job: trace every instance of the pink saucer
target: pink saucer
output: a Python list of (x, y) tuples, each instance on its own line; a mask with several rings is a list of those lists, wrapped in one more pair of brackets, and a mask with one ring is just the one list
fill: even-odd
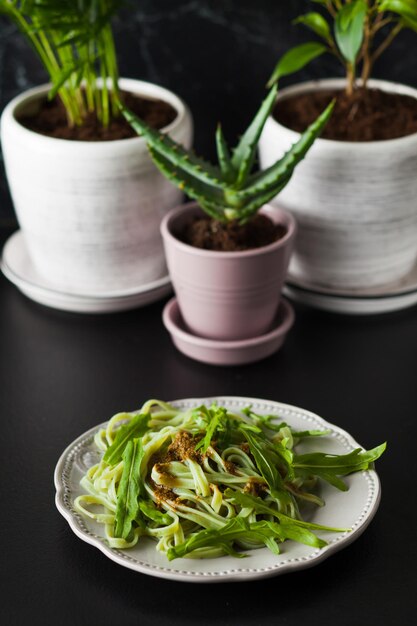
[(165, 305), (163, 313), (163, 323), (170, 334), (175, 345), (183, 354), (195, 360), (214, 365), (241, 365), (258, 361), (276, 352), (283, 344), (287, 334), (294, 322), (295, 317), (293, 309), (289, 302), (282, 298), (279, 307), (278, 312), (271, 331), (263, 335), (249, 339), (234, 341), (227, 341), (208, 339), (192, 334), (186, 327), (181, 315), (175, 296)]

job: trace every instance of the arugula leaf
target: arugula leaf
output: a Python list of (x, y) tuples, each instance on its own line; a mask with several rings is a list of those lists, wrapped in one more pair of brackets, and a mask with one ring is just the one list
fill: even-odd
[(274, 516), (282, 523), (291, 524), (304, 528), (327, 531), (340, 532), (345, 532), (351, 529), (330, 527), (300, 520), (292, 518), (282, 513), (271, 507), (260, 498), (240, 491), (227, 488), (224, 495), (228, 499), (234, 504), (238, 504), (245, 508), (252, 508), (256, 513)]
[(151, 414), (147, 413), (134, 414), (130, 413), (125, 413), (126, 419), (130, 419), (129, 423), (120, 427), (113, 443), (106, 451), (103, 457), (103, 461), (111, 465), (114, 465), (120, 461), (128, 442), (134, 438), (143, 436), (148, 427), (148, 422)]
[(216, 406), (209, 409), (207, 412), (208, 425), (206, 429), (206, 433), (196, 446), (195, 450), (205, 454), (213, 439), (217, 431), (220, 431), (224, 433), (228, 431), (228, 420), (227, 411), (225, 408)]
[(281, 543), (287, 539), (291, 539), (318, 548), (324, 547), (327, 543), (320, 539), (307, 529), (269, 521), (254, 522), (250, 524), (245, 518), (234, 518), (219, 530), (211, 529), (200, 531), (181, 544), (168, 549), (168, 559), (172, 560), (176, 558), (183, 557), (197, 549), (207, 547), (232, 547), (233, 542), (241, 540), (254, 541), (265, 545), (275, 553), (280, 553), (276, 542)]
[(137, 517), (139, 505), (138, 498), (143, 488), (140, 473), (141, 462), (144, 455), (144, 450), (140, 439), (136, 439), (128, 442), (123, 453), (123, 457), (124, 464), (122, 476), (119, 484), (117, 496), (117, 505), (115, 519), (115, 528), (114, 533), (115, 537), (119, 537), (127, 539), (132, 529), (132, 523)]
[(295, 455), (293, 466), (298, 475), (307, 475), (311, 474), (319, 477), (341, 490), (346, 490), (347, 488), (343, 481), (339, 480), (339, 476), (344, 476), (354, 472), (369, 469), (372, 463), (382, 455), (386, 448), (386, 442), (368, 451), (358, 448), (347, 454), (343, 455), (335, 455), (323, 453), (311, 453), (303, 455)]
[(167, 513), (163, 513), (156, 508), (154, 504), (151, 500), (139, 500), (139, 509), (141, 513), (159, 525), (169, 525), (173, 522), (173, 518)]
[(251, 410), (251, 406), (243, 408), (242, 413), (254, 421), (256, 426), (263, 426), (273, 431), (278, 431), (287, 426), (287, 423), (283, 422), (276, 424), (271, 421), (274, 420), (280, 419), (278, 415), (264, 415), (258, 414)]
[(277, 460), (276, 455), (271, 448), (271, 444), (265, 437), (260, 434), (255, 433), (245, 427), (247, 425), (241, 424), (240, 428), (249, 445), (250, 451), (255, 461), (255, 463), (259, 471), (267, 483), (272, 493), (274, 491), (280, 491), (283, 487), (283, 481), (276, 465)]

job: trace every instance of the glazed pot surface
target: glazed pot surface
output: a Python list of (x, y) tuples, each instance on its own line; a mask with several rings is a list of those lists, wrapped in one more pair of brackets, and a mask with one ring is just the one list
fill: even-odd
[[(417, 259), (417, 133), (403, 138), (382, 141), (357, 143), (318, 139), (297, 169), (288, 185), (274, 202), (294, 215), (297, 220), (299, 231), (289, 271), (291, 277), (302, 281), (312, 287), (326, 287), (340, 290), (370, 288), (398, 281), (410, 272)], [(260, 143), (260, 160), (262, 169), (269, 167), (299, 138), (299, 134), (281, 125), (271, 116), (265, 127)], [(319, 89), (342, 89), (345, 83), (341, 79), (306, 83), (282, 90), (279, 97), (284, 98)], [(417, 97), (417, 90), (405, 86), (379, 81), (370, 81), (370, 86)]]
[[(8, 179), (16, 214), (32, 259), (38, 271), (52, 284), (72, 292), (91, 294), (95, 292), (116, 290), (144, 285), (159, 279), (167, 272), (159, 228), (161, 219), (166, 212), (181, 201), (182, 194), (161, 175), (151, 160), (144, 140), (140, 137), (113, 141), (97, 142), (71, 141), (46, 137), (24, 128), (17, 120), (18, 115), (33, 108), (46, 94), (49, 86), (43, 86), (20, 95), (6, 107), (2, 117), (2, 142)], [(192, 141), (192, 121), (188, 109), (180, 99), (169, 91), (151, 84), (133, 80), (120, 79), (120, 88), (145, 97), (164, 99), (178, 111), (177, 118), (164, 130), (189, 148)]]
[(284, 225), (287, 231), (284, 237), (267, 246), (240, 252), (220, 252), (193, 247), (180, 241), (178, 235), (185, 223), (202, 212), (196, 203), (190, 203), (170, 212), (163, 220), (161, 228), (169, 271), (182, 315), (190, 331), (201, 337), (222, 340), (239, 340), (258, 336), (269, 331), (277, 311), (292, 249), (296, 230), (294, 219), (284, 211), (267, 206), (262, 211), (276, 223)]

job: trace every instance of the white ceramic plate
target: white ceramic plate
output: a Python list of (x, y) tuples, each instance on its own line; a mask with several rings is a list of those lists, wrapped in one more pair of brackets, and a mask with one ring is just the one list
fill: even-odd
[[(94, 435), (104, 424), (90, 430), (75, 440), (64, 452), (59, 460), (55, 470), (56, 502), (57, 507), (77, 536), (96, 547), (116, 563), (145, 574), (181, 581), (204, 582), (238, 581), (269, 577), (283, 573), (313, 566), (354, 541), (365, 529), (376, 512), (380, 498), (380, 482), (374, 470), (353, 474), (345, 479), (349, 486), (349, 491), (343, 493), (324, 483), (320, 492), (327, 505), (317, 510), (311, 520), (320, 524), (352, 529), (351, 531), (338, 533), (320, 532), (320, 536), (328, 541), (328, 545), (320, 550), (289, 541), (284, 543), (281, 555), (274, 555), (267, 548), (250, 551), (246, 559), (238, 559), (228, 556), (212, 559), (179, 559), (169, 562), (164, 554), (157, 553), (153, 540), (143, 539), (132, 549), (124, 551), (110, 548), (106, 543), (103, 534), (103, 527), (90, 520), (85, 520), (74, 510), (73, 503), (75, 498), (82, 493), (78, 482), (88, 467), (98, 462), (99, 454), (95, 449), (93, 442)], [(180, 400), (171, 403), (180, 408), (193, 407), (214, 401), (236, 412), (251, 404), (255, 412), (278, 415), (298, 430), (312, 429), (331, 429), (331, 435), (321, 438), (316, 438), (303, 444), (303, 451), (314, 450), (332, 453), (344, 454), (360, 446), (349, 434), (312, 413), (303, 409), (271, 401), (238, 397), (218, 397)]]
[(62, 310), (83, 313), (109, 313), (127, 310), (143, 306), (157, 301), (169, 294), (172, 290), (169, 276), (167, 275), (154, 282), (143, 285), (134, 286), (121, 290), (109, 292), (98, 292), (93, 294), (69, 292), (62, 290), (51, 284), (40, 275), (32, 263), (21, 231), (17, 231), (9, 238), (4, 247), (1, 263), (1, 271), (21, 292), (29, 298), (43, 305)]
[(417, 263), (412, 271), (405, 277), (399, 281), (382, 286), (368, 289), (347, 290), (343, 291), (322, 287), (313, 286), (289, 274), (283, 293), (294, 301), (324, 310), (340, 313), (358, 314), (359, 315), (385, 313), (404, 309), (417, 304)]

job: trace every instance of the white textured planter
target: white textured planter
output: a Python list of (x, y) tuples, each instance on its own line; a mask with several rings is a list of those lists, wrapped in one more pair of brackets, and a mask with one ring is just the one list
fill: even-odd
[[(159, 229), (161, 219), (166, 212), (181, 201), (182, 194), (160, 174), (149, 157), (145, 141), (141, 137), (103, 142), (71, 141), (46, 137), (24, 128), (17, 120), (23, 112), (36, 111), (41, 98), (45, 97), (49, 87), (45, 85), (28, 91), (11, 101), (5, 109), (1, 119), (1, 137), (7, 176), (18, 220), (23, 231), (32, 260), (44, 277), (62, 289), (90, 293), (142, 285), (160, 278), (167, 273)], [(146, 82), (122, 79), (119, 84), (122, 89), (142, 96), (166, 101), (178, 111), (177, 117), (164, 131), (189, 148), (192, 142), (192, 118), (185, 104), (170, 91)]]
[[(417, 134), (402, 138), (375, 142), (357, 143), (318, 139), (303, 162), (298, 167), (291, 181), (274, 202), (293, 213), (297, 220), (299, 230), (289, 274), (313, 286), (324, 286), (338, 290), (373, 287), (397, 281), (409, 272), (417, 259)], [(299, 134), (281, 125), (271, 117), (267, 121), (260, 143), (260, 162), (263, 169), (275, 162), (298, 138)], [(342, 89), (346, 83), (342, 80), (326, 80), (306, 83), (282, 90), (278, 98), (288, 98), (300, 93), (328, 89)], [(369, 86), (396, 93), (400, 93), (417, 98), (417, 90), (401, 85), (373, 79)]]

